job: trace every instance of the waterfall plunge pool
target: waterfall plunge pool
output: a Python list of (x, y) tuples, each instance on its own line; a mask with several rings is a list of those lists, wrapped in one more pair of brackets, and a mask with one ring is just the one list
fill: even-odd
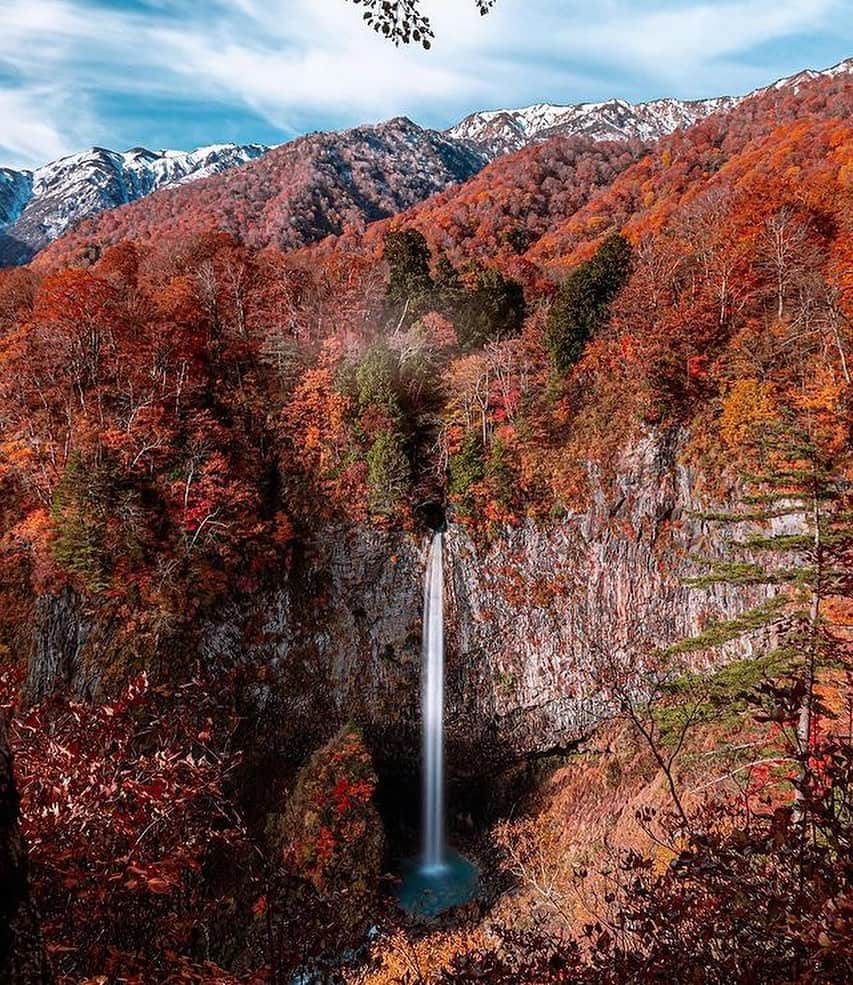
[(401, 908), (413, 916), (430, 919), (475, 898), (479, 887), (479, 871), (476, 865), (452, 849), (446, 847), (443, 861), (436, 865), (426, 864), (420, 856), (404, 864), (402, 874), (402, 881), (398, 891), (398, 900)]

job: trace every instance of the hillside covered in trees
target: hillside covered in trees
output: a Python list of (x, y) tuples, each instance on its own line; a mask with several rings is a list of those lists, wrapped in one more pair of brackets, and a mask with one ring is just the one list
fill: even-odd
[(94, 243), (98, 249), (125, 239), (153, 240), (161, 236), (182, 236), (212, 229), (224, 231), (253, 247), (272, 246), (286, 251), (336, 232), (397, 213), (456, 182), (463, 181), (477, 173), (486, 161), (478, 152), (435, 131), (423, 129), (404, 117), (370, 127), (362, 127), (336, 134), (314, 133), (273, 149), (261, 159), (225, 174), (165, 190), (120, 209), (113, 209), (80, 223), (77, 229), (47, 252), (64, 263)]
[[(321, 135), (273, 151), (246, 167), (103, 214), (57, 242), (28, 267), (0, 270), (0, 704), (9, 709), (32, 891), (58, 982), (291, 982), (298, 973), (353, 983), (839, 983), (853, 975), (850, 768), (850, 518), (853, 306), (853, 81), (842, 75), (763, 94), (650, 145), (557, 138), (488, 164), (403, 121), (354, 132), (344, 163), (328, 159)], [(331, 583), (364, 595), (421, 542), (425, 509), (439, 505), (462, 540), (453, 564), (494, 580), (505, 606), (539, 606), (542, 654), (587, 587), (584, 570), (539, 565), (536, 579), (519, 580), (527, 537), (560, 537), (579, 518), (586, 540), (613, 539), (617, 558), (642, 556), (646, 579), (676, 584), (690, 565), (691, 591), (719, 590), (680, 640), (663, 617), (624, 621), (622, 644), (586, 639), (584, 678), (598, 718), (557, 741), (494, 750), (457, 744), (490, 777), (490, 814), (457, 821), (483, 868), (483, 897), (434, 926), (403, 919), (383, 878), (401, 837), (386, 805), (401, 781), (367, 701), (322, 676), (338, 657)], [(257, 614), (258, 600), (303, 571), (318, 546), (359, 534), (391, 550), (353, 587), (353, 539), (329, 554), (295, 608), (274, 595), (276, 638)], [(629, 464), (648, 446), (672, 451), (673, 502), (639, 524), (629, 510), (646, 495)], [(509, 663), (487, 696), (459, 687), (467, 714), (530, 714)], [(371, 637), (373, 609), (359, 600), (350, 623), (374, 643), (378, 682), (407, 671), (413, 644)], [(393, 160), (400, 186), (375, 184), (376, 155)], [(483, 605), (471, 618), (486, 627), (500, 615)], [(453, 585), (458, 610), (467, 605), (461, 573)], [(473, 682), (478, 654), (458, 655)]]

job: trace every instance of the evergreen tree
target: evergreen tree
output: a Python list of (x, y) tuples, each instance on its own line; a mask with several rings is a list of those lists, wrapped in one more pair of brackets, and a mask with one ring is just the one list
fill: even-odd
[(109, 581), (109, 571), (104, 549), (105, 524), (100, 496), (106, 496), (102, 475), (96, 470), (87, 471), (79, 453), (72, 451), (64, 473), (54, 492), (51, 505), (51, 516), (53, 527), (51, 550), (54, 557), (63, 570), (77, 577), (88, 591), (95, 593), (105, 590)]
[(853, 549), (849, 484), (811, 425), (790, 415), (751, 428), (748, 438), (757, 470), (742, 476), (744, 492), (741, 510), (704, 514), (707, 520), (746, 532), (730, 540), (731, 556), (710, 563), (707, 573), (688, 582), (697, 588), (715, 585), (765, 586), (777, 592), (771, 601), (734, 620), (713, 625), (695, 639), (686, 641), (674, 648), (682, 651), (726, 642), (764, 623), (777, 625), (781, 642), (774, 655), (789, 676), (788, 702), (797, 705), (792, 737), (800, 773), (796, 797), (811, 783), (810, 760), (818, 708), (815, 687), (820, 670), (840, 661), (844, 651), (827, 610), (828, 600), (851, 594), (850, 560)]
[(393, 318), (400, 319), (408, 323), (425, 313), (429, 309), (435, 286), (430, 271), (430, 250), (424, 235), (415, 229), (404, 229), (388, 233), (385, 238), (383, 256), (389, 267), (389, 277), (386, 290), (386, 300)]
[(355, 370), (355, 383), (359, 410), (363, 411), (372, 406), (382, 409), (391, 420), (397, 420), (401, 417), (397, 389), (396, 367), (391, 352), (383, 345), (379, 344), (369, 348)]
[(491, 499), (504, 509), (509, 508), (512, 503), (516, 487), (516, 479), (511, 463), (511, 455), (505, 444), (499, 437), (495, 437), (491, 444), (485, 466), (484, 478), (487, 485)]
[(370, 347), (343, 385), (352, 391), (360, 415), (352, 425), (355, 438), (360, 445), (367, 448), (366, 456), (369, 508), (374, 515), (387, 517), (394, 514), (409, 486), (411, 467), (406, 450), (406, 436), (411, 429), (404, 407), (399, 363), (396, 354), (381, 342)]
[(437, 308), (450, 314), (460, 307), (465, 291), (458, 272), (445, 253), (436, 258), (434, 282), (438, 300)]
[(517, 282), (506, 278), (498, 271), (491, 268), (480, 268), (475, 272), (473, 287), (456, 294), (457, 306), (451, 315), (456, 325), (460, 345), (467, 350), (482, 348), (486, 343), (518, 335), (521, 330), (526, 311), (523, 289)]
[(461, 516), (470, 514), (472, 505), (472, 488), (484, 480), (485, 470), (482, 444), (477, 432), (469, 431), (465, 435), (460, 448), (449, 459), (449, 470), (448, 491)]
[(376, 516), (393, 516), (408, 488), (410, 477), (410, 468), (403, 441), (399, 432), (395, 430), (384, 430), (376, 437), (367, 455), (369, 503), (371, 511)]
[(515, 254), (519, 256), (524, 254), (536, 240), (536, 234), (522, 224), (508, 231), (505, 235), (505, 241)]
[(618, 234), (609, 237), (602, 243), (593, 257), (573, 270), (561, 285), (549, 312), (546, 325), (546, 341), (555, 369), (560, 373), (566, 373), (579, 359), (587, 342), (608, 320), (611, 303), (629, 278), (631, 269), (631, 246), (623, 236)]

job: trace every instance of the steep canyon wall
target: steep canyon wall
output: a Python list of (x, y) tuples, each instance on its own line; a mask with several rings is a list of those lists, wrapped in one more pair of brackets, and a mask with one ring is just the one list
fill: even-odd
[[(449, 754), (459, 768), (472, 767), (488, 752), (497, 758), (519, 756), (571, 742), (607, 711), (598, 684), (603, 659), (643, 646), (668, 643), (699, 631), (709, 620), (734, 616), (759, 600), (730, 587), (686, 588), (682, 578), (696, 570), (696, 557), (720, 550), (719, 535), (700, 518), (695, 474), (679, 461), (677, 436), (647, 436), (626, 454), (615, 477), (606, 487), (598, 482), (589, 508), (543, 527), (526, 523), (485, 544), (474, 542), (464, 525), (451, 523), (446, 537), (447, 591), (447, 725)], [(348, 719), (362, 724), (386, 756), (410, 755), (417, 750), (422, 584), (427, 537), (376, 529), (324, 528), (297, 550), (292, 564), (274, 587), (257, 597), (223, 605), (191, 642), (182, 641), (206, 669), (253, 668), (262, 671), (248, 687), (247, 704), (274, 746), (277, 729), (286, 722), (288, 734), (305, 736), (306, 749)], [(89, 695), (97, 691), (100, 669), (109, 658), (112, 625), (70, 592), (38, 602), (29, 674), (30, 694), (36, 698), (59, 684)]]

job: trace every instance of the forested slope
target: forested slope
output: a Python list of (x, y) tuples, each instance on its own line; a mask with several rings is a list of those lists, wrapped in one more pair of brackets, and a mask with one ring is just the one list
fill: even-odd
[[(444, 186), (480, 166), (428, 141), (445, 191), (389, 218), (426, 194), (419, 141), (404, 121), (382, 136), (414, 165), (398, 188), (378, 179), (361, 155), (377, 132), (359, 130), (336, 159), (322, 140), (111, 214), (63, 240), (28, 268), (0, 271), (0, 704), (18, 707), (13, 734), (36, 885), (49, 899), (47, 937), (65, 982), (124, 975), (132, 981), (262, 981), (268, 967), (286, 981), (310, 959), (366, 976), (393, 967), (392, 957), (426, 952), (431, 980), (608, 984), (692, 980), (843, 982), (849, 969), (849, 537), (853, 344), (853, 88), (845, 76), (761, 96), (650, 147), (557, 140), (499, 160), (456, 189)], [(484, 776), (507, 811), (540, 762), (563, 762), (582, 743), (613, 742), (561, 775), (575, 789), (633, 797), (643, 826), (611, 850), (620, 876), (582, 942), (577, 913), (556, 923), (553, 903), (582, 869), (555, 837), (560, 791), (543, 787), (526, 829), (479, 820), (497, 838), (497, 857), (480, 844), (491, 902), (529, 913), (543, 886), (524, 878), (542, 859), (561, 865), (542, 925), (507, 925), (470, 913), (461, 948), (378, 913), (374, 794), (401, 784), (416, 759), (423, 511), (447, 508), (449, 533), (448, 757), (463, 792)], [(376, 965), (339, 967), (377, 921)], [(578, 809), (572, 837), (583, 839), (591, 815)], [(595, 730), (618, 712), (626, 732)], [(344, 232), (344, 224), (378, 215), (380, 222)]]

